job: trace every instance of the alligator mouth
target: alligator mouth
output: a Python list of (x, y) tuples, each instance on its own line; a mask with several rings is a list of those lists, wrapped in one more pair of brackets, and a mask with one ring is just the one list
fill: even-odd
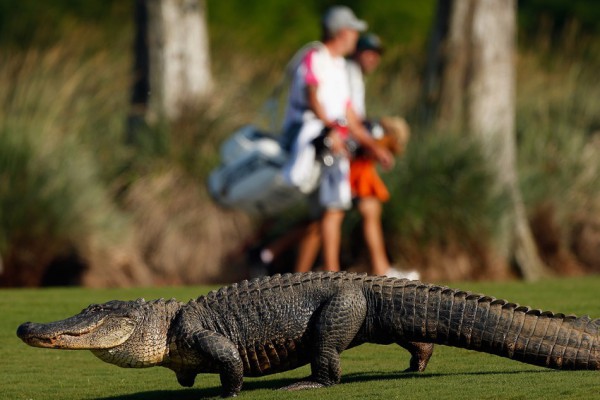
[(54, 323), (46, 324), (39, 324), (27, 322), (19, 326), (17, 332), (17, 336), (27, 344), (34, 347), (65, 349), (83, 349), (95, 347), (94, 332), (98, 330), (102, 325), (102, 319), (90, 326), (87, 326), (81, 329), (60, 331)]
[(58, 335), (50, 337), (42, 336), (36, 336), (20, 337), (23, 341), (30, 345), (38, 347), (51, 348), (66, 348), (69, 347), (60, 343), (67, 341), (70, 336), (71, 338), (80, 337), (86, 333), (63, 333)]
[(49, 346), (47, 347), (52, 347), (54, 344), (56, 340), (56, 338), (33, 337), (29, 338), (27, 338), (30, 343), (34, 341), (36, 341), (40, 343), (41, 344), (45, 344)]

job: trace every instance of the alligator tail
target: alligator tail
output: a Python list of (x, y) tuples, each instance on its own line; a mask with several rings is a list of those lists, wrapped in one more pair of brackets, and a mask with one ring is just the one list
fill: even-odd
[(437, 286), (426, 285), (419, 282), (407, 282), (402, 288), (396, 287), (394, 298), (402, 297), (401, 319), (402, 335), (410, 340), (431, 342), (490, 353), (531, 364), (558, 369), (579, 369), (600, 370), (600, 319), (591, 320), (588, 316), (579, 317), (538, 310), (486, 296)]

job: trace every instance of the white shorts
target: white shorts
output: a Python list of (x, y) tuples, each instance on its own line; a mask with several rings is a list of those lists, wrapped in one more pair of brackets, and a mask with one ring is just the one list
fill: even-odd
[(351, 188), (349, 179), (350, 163), (348, 159), (344, 157), (337, 157), (331, 166), (324, 166), (322, 170), (320, 185), (319, 200), (322, 207), (326, 209), (330, 209), (347, 210), (351, 208), (352, 204)]

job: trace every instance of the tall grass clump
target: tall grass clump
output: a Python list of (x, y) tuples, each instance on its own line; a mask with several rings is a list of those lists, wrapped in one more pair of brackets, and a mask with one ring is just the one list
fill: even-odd
[(402, 266), (418, 266), (428, 280), (452, 279), (464, 279), (468, 277), (490, 277), (502, 272), (494, 270), (493, 257), (488, 247), (496, 234), (495, 229), (507, 205), (505, 195), (495, 190), (493, 175), (483, 155), (481, 146), (476, 139), (456, 134), (429, 133), (416, 138), (410, 143), (407, 153), (397, 164), (394, 170), (386, 176), (391, 190), (392, 198), (385, 208), (384, 226), (388, 234), (388, 246), (394, 259)]
[[(91, 237), (110, 232), (114, 235), (116, 213), (112, 207), (104, 185), (100, 183), (97, 168), (90, 156), (83, 153), (81, 148), (72, 141), (66, 141), (59, 144), (39, 138), (32, 140), (25, 131), (15, 132), (5, 128), (0, 134), (0, 218), (0, 243), (5, 271), (2, 276), (2, 284), (38, 285), (44, 277), (44, 270), (53, 259), (67, 255), (75, 249), (83, 250)], [(16, 133), (24, 135), (21, 139)]]
[[(574, 57), (572, 48), (564, 53), (572, 56), (550, 61), (544, 54), (524, 52), (519, 65), (520, 72), (517, 119), (519, 159), (522, 192), (528, 208), (537, 242), (545, 261), (559, 273), (576, 273), (588, 270), (600, 271), (600, 255), (597, 250), (600, 243), (596, 238), (581, 236), (581, 232), (591, 230), (598, 233), (600, 204), (600, 79), (597, 72), (600, 65), (600, 53)], [(593, 256), (583, 254), (595, 248)]]
[(111, 171), (117, 163), (119, 150), (114, 144), (124, 120), (121, 111), (128, 98), (119, 94), (125, 81), (118, 81), (115, 72), (107, 69), (106, 54), (87, 56), (82, 51), (74, 52), (66, 43), (44, 51), (15, 52), (0, 54), (0, 160), (0, 251), (3, 261), (2, 285), (39, 285), (44, 278), (45, 270), (54, 259), (74, 253), (80, 254), (89, 250), (91, 242), (107, 242), (118, 239), (124, 220), (112, 203), (109, 185)]

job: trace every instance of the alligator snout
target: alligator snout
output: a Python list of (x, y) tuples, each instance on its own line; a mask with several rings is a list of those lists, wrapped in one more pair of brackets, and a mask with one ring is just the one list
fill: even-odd
[(22, 341), (31, 346), (38, 347), (54, 348), (56, 339), (55, 335), (50, 335), (43, 332), (43, 325), (30, 322), (27, 322), (20, 325), (17, 330), (17, 335)]
[(17, 332), (17, 336), (27, 343), (30, 344), (32, 340), (43, 341), (47, 341), (51, 338), (55, 336), (44, 331), (44, 325), (30, 322), (25, 322), (18, 327)]
[(22, 339), (24, 339), (30, 336), (33, 330), (34, 324), (30, 322), (25, 322), (18, 327), (17, 332), (17, 336)]

